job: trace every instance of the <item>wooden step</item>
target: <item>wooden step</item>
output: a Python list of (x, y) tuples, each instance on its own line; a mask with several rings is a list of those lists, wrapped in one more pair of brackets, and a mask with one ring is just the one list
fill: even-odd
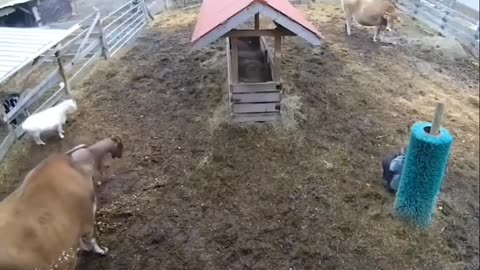
[(276, 121), (281, 119), (281, 115), (278, 111), (274, 113), (260, 113), (240, 114), (233, 114), (232, 117), (232, 122), (236, 123), (251, 122), (265, 122)]
[(281, 83), (277, 82), (265, 82), (263, 83), (247, 83), (233, 84), (231, 85), (232, 93), (251, 93), (270, 92), (276, 92), (281, 90)]
[(277, 92), (272, 92), (250, 93), (236, 93), (232, 94), (232, 100), (231, 100), (233, 104), (250, 103), (266, 103), (277, 102), (277, 103), (281, 101), (281, 94), (278, 90)]
[(250, 103), (236, 104), (232, 104), (232, 111), (234, 114), (241, 113), (257, 113), (276, 112), (280, 112), (280, 103), (278, 102), (276, 103)]

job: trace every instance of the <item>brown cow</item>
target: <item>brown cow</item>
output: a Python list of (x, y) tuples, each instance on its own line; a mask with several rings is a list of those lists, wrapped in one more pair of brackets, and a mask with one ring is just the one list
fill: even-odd
[(0, 203), (0, 270), (37, 270), (58, 269), (71, 270), (75, 269), (77, 251), (81, 249), (104, 255), (108, 250), (98, 246), (94, 237), (96, 203), (94, 187), (92, 177), (94, 169), (90, 164), (96, 164), (96, 160), (102, 159), (106, 154), (111, 153), (112, 157), (121, 156), (122, 143), (118, 141), (116, 148), (103, 148), (103, 152), (97, 151), (92, 151), (91, 159), (83, 158), (78, 160), (73, 156), (62, 154), (52, 155), (38, 165), (28, 173), (23, 182), (18, 188)]
[(65, 153), (66, 155), (70, 155), (75, 162), (93, 176), (97, 172), (101, 173), (103, 177), (105, 168), (104, 163), (104, 157), (99, 153), (111, 153), (112, 158), (121, 158), (123, 151), (123, 145), (120, 138), (115, 136), (113, 137), (104, 139), (90, 146), (83, 144), (77, 146), (73, 148)]
[(373, 38), (375, 43), (379, 34), (382, 33), (382, 37), (385, 30), (391, 31), (396, 21), (400, 21), (399, 12), (395, 3), (389, 0), (342, 0), (342, 4), (346, 17), (345, 28), (346, 26), (347, 35), (351, 35), (351, 27), (353, 19), (362, 26), (376, 26), (375, 34)]

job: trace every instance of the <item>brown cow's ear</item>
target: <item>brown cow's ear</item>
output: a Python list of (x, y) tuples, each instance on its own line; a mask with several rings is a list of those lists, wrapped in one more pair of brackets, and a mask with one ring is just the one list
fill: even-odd
[(112, 135), (111, 140), (117, 144), (121, 143), (121, 139), (117, 136), (113, 136)]

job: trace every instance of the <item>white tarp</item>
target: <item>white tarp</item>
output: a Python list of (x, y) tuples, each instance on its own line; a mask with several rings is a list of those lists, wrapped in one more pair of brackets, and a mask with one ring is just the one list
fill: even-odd
[(24, 67), (29, 64), (35, 59), (58, 44), (69, 35), (80, 27), (76, 25), (69, 29), (30, 28), (20, 28), (0, 27), (0, 85)]
[(0, 0), (0, 9), (7, 7), (11, 7), (12, 6), (29, 2), (34, 1), (32, 0)]

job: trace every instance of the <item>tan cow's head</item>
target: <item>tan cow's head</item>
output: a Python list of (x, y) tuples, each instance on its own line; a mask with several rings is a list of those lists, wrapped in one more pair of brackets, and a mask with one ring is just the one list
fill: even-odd
[(385, 29), (388, 31), (392, 31), (393, 28), (396, 23), (401, 23), (400, 14), (401, 13), (395, 3), (391, 3), (386, 9), (384, 14), (383, 16), (385, 20), (386, 18), (387, 24)]

